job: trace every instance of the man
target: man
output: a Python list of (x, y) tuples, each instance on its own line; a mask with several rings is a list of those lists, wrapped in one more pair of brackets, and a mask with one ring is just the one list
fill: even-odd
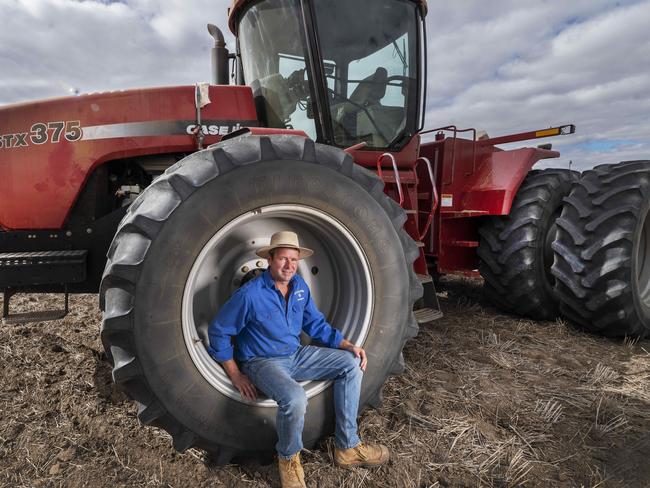
[[(212, 357), (221, 364), (235, 387), (245, 399), (255, 400), (257, 387), (278, 404), (276, 423), (278, 438), (276, 449), (278, 453), (280, 477), (283, 487), (305, 487), (304, 475), (300, 462), (299, 452), (302, 448), (302, 432), (307, 402), (305, 391), (297, 382), (307, 380), (333, 380), (335, 412), (336, 417), (334, 462), (341, 467), (381, 465), (388, 461), (389, 451), (384, 445), (363, 445), (358, 437), (356, 420), (362, 376), (367, 364), (366, 352), (342, 337), (341, 332), (329, 325), (313, 303), (308, 286), (297, 273), (298, 261), (313, 254), (312, 250), (300, 247), (297, 235), (287, 230), (273, 234), (270, 245), (257, 250), (257, 255), (268, 260), (269, 265), (266, 271), (237, 290), (221, 308), (209, 327), (210, 346), (208, 350)], [(329, 347), (300, 346), (301, 330)], [(232, 346), (231, 337), (235, 337), (235, 347)]]

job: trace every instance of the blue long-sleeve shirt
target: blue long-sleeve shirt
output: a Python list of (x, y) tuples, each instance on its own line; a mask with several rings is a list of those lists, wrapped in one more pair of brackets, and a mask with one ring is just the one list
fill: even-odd
[(221, 308), (208, 327), (209, 343), (208, 353), (219, 363), (233, 358), (233, 348), (231, 337), (235, 338), (234, 358), (243, 361), (256, 357), (287, 356), (294, 353), (300, 345), (300, 335), (301, 329), (312, 338), (330, 347), (337, 348), (343, 339), (341, 332), (331, 326), (313, 303), (308, 286), (300, 276), (295, 275), (290, 282), (288, 304), (276, 287), (268, 269), (263, 274), (247, 283), (235, 292), (232, 296)]

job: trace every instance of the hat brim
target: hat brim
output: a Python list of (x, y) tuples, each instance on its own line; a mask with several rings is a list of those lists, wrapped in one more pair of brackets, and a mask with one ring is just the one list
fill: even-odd
[(259, 257), (267, 259), (270, 257), (270, 252), (275, 249), (282, 248), (294, 249), (299, 251), (299, 259), (303, 259), (309, 257), (314, 254), (314, 251), (310, 249), (301, 247), (297, 247), (289, 245), (281, 245), (267, 246), (263, 247), (257, 250), (256, 253)]

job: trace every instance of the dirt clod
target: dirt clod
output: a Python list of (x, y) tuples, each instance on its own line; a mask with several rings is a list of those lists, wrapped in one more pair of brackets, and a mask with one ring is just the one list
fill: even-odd
[(68, 462), (74, 459), (76, 453), (76, 449), (73, 445), (67, 449), (62, 451), (57, 454), (57, 459), (60, 461), (64, 462)]

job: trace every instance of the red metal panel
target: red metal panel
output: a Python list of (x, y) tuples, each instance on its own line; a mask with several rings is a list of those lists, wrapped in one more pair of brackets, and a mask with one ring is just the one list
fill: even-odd
[(429, 158), (433, 162), (438, 160), (439, 166), (436, 183), (439, 190), (440, 202), (432, 227), (424, 240), (427, 245), (427, 254), (437, 258), (438, 272), (473, 274), (478, 265), (477, 254), (479, 217), (487, 215), (505, 215), (509, 213), (514, 197), (521, 183), (534, 164), (541, 159), (560, 156), (558, 152), (536, 148), (527, 148), (505, 151), (493, 146), (470, 140), (453, 137), (422, 144), (420, 154)]
[(438, 272), (443, 274), (454, 273), (473, 274), (478, 267), (478, 256), (476, 250), (479, 241), (477, 219), (469, 218), (463, 218), (461, 219), (443, 219), (440, 228), (441, 233), (440, 237), (437, 264), (438, 262)]
[[(0, 212), (0, 226), (7, 229), (60, 229), (93, 168), (107, 160), (150, 154), (195, 151), (198, 143), (191, 130), (196, 125), (195, 86), (179, 86), (175, 87), (110, 92), (12, 105), (0, 108)], [(223, 135), (242, 126), (257, 125), (257, 117), (250, 87), (211, 86), (208, 91), (212, 102), (202, 108), (201, 115), (206, 144), (218, 142)]]
[[(503, 215), (508, 213), (515, 194), (524, 178), (535, 163), (541, 159), (559, 157), (558, 152), (536, 148), (524, 148), (506, 151), (490, 146), (479, 145), (469, 140), (448, 138), (442, 142), (422, 144), (421, 154), (434, 159), (436, 148), (442, 165), (440, 179), (441, 213), (450, 212), (477, 212), (495, 215)], [(446, 199), (441, 195), (447, 195)]]
[[(390, 152), (395, 158), (397, 165), (400, 169), (412, 169), (414, 164), (418, 157), (420, 150), (420, 136), (416, 135), (398, 152)], [(378, 158), (387, 151), (366, 150), (362, 147), (357, 149), (354, 149), (359, 145), (346, 149), (347, 153), (351, 154), (356, 163), (372, 170), (376, 171)], [(381, 162), (383, 168), (392, 168), (392, 161), (388, 158), (384, 158)], [(393, 172), (389, 171), (387, 174)]]
[(499, 151), (486, 155), (482, 160), (475, 173), (467, 176), (459, 186), (451, 185), (450, 192), (458, 192), (461, 197), (460, 202), (460, 209), (467, 210), (483, 211), (493, 215), (505, 215), (509, 213), (514, 197), (521, 183), (534, 164), (541, 159), (560, 156), (557, 152), (533, 148), (523, 148), (509, 151)]

